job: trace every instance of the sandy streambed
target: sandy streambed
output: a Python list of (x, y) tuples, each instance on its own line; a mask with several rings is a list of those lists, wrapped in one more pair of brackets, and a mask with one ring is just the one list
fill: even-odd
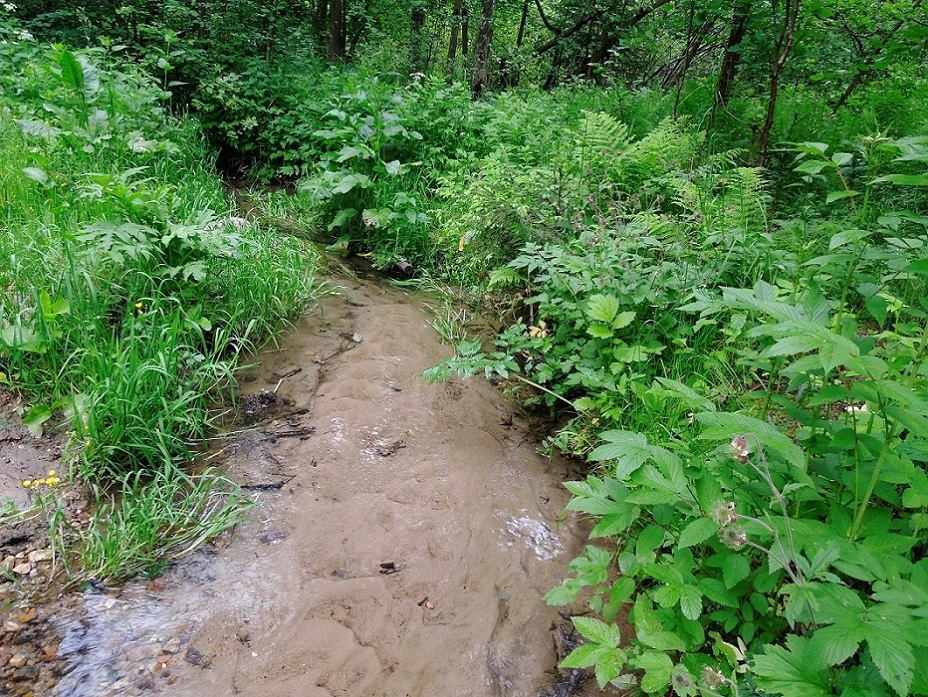
[(282, 402), (224, 444), (223, 466), (229, 476), (252, 491), (259, 500), (254, 522), (239, 526), (224, 549), (185, 560), (150, 585), (131, 584), (114, 593), (87, 592), (74, 613), (59, 618), (61, 640), (57, 657), (68, 665), (53, 694), (73, 696), (151, 694), (214, 697), (229, 695), (320, 696), (539, 696), (556, 680), (552, 626), (560, 617), (540, 597), (560, 580), (584, 541), (572, 518), (558, 521), (568, 496), (562, 485), (566, 466), (539, 456), (523, 422), (498, 390), (478, 379), (430, 386), (416, 376), (449, 353), (430, 326), (423, 301), (368, 280), (333, 280), (340, 289), (282, 339), (280, 349), (267, 351), (242, 386), (251, 396), (276, 389)]

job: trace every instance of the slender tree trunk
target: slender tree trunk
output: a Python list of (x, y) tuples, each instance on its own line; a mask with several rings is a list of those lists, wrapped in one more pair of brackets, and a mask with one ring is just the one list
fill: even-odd
[(481, 95), (488, 81), (489, 65), (489, 59), (491, 50), (493, 30), (492, 26), (495, 0), (483, 0), (482, 5), (481, 19), (474, 54), (474, 74), (472, 84), (472, 92), (475, 98)]
[(450, 37), (446, 65), (446, 72), (449, 84), (453, 77), (455, 63), (457, 56), (457, 49), (462, 20), (462, 0), (454, 0), (454, 4), (452, 13)]
[(424, 8), (419, 4), (415, 4), (411, 11), (410, 61), (410, 73), (417, 73), (422, 72), (423, 68), (423, 52), (424, 30), (425, 21), (426, 17)]
[(746, 34), (751, 5), (750, 1), (742, 1), (734, 6), (731, 27), (713, 100), (713, 104), (709, 119), (708, 127), (711, 128), (718, 108), (726, 106), (730, 98), (731, 91), (742, 56), (741, 52), (735, 50), (742, 42)]
[(522, 10), (519, 27), (517, 35), (516, 46), (517, 49), (521, 47), (523, 43), (526, 27), (529, 8), (529, 0), (524, 0)]
[(469, 36), (470, 24), (469, 9), (465, 3), (462, 10), (461, 41), (461, 50), (462, 56), (466, 58), (469, 54)]
[(329, 28), (327, 57), (329, 61), (336, 61), (343, 60), (345, 56), (345, 13), (344, 0), (330, 0), (329, 17)]
[(761, 130), (759, 140), (759, 148), (757, 162), (758, 166), (762, 166), (766, 158), (768, 149), (770, 132), (774, 122), (780, 76), (794, 44), (796, 27), (801, 0), (788, 0), (784, 12), (783, 27), (777, 48), (780, 52), (771, 69), (770, 78), (770, 94), (765, 122)]

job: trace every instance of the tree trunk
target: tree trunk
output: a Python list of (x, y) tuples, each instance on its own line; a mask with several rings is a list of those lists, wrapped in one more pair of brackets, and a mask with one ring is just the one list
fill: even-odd
[(469, 9), (465, 3), (462, 10), (461, 41), (461, 50), (462, 56), (466, 58), (469, 54), (469, 30), (470, 26), (469, 21)]
[(495, 0), (483, 0), (481, 18), (474, 54), (474, 74), (472, 84), (472, 92), (475, 98), (479, 97), (482, 93), (488, 80), (489, 66), (489, 60), (492, 42), (493, 26), (492, 27)]
[(777, 43), (777, 48), (780, 52), (771, 69), (770, 78), (770, 94), (765, 122), (760, 133), (757, 163), (759, 167), (763, 165), (767, 155), (770, 131), (774, 122), (780, 76), (794, 43), (796, 27), (801, 0), (790, 0), (786, 5), (780, 39)]
[(419, 4), (415, 4), (412, 9), (411, 14), (410, 58), (410, 73), (418, 73), (423, 71), (423, 52), (424, 28), (426, 16), (424, 8)]
[(751, 5), (750, 1), (742, 1), (734, 6), (731, 27), (713, 100), (713, 104), (709, 119), (708, 128), (712, 125), (718, 108), (723, 107), (728, 103), (738, 67), (742, 57), (741, 51), (734, 51), (742, 42), (746, 34)]
[(524, 38), (526, 28), (529, 5), (529, 0), (524, 0), (517, 37), (516, 45), (517, 49), (521, 48)]
[(327, 55), (328, 61), (339, 61), (345, 59), (345, 13), (344, 0), (330, 0), (329, 15), (329, 29)]
[(449, 45), (446, 64), (446, 72), (449, 82), (452, 80), (457, 53), (458, 40), (462, 22), (462, 0), (454, 0), (454, 4), (452, 12), (451, 27)]

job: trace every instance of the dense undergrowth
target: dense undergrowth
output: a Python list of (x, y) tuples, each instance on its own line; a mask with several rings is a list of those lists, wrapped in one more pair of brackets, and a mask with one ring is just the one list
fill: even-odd
[[(94, 488), (96, 518), (88, 529), (70, 529), (60, 511), (53, 513), (55, 537), (74, 578), (104, 580), (161, 567), (164, 557), (216, 533), (240, 519), (248, 504), (213, 473), (192, 477), (183, 471), (210, 428), (212, 409), (230, 394), (239, 357), (273, 335), (281, 324), (303, 312), (318, 290), (312, 274), (315, 255), (305, 243), (273, 234), (235, 216), (219, 178), (210, 169), (205, 141), (194, 121), (172, 118), (162, 109), (162, 90), (130, 66), (111, 67), (112, 57), (101, 51), (74, 53), (60, 46), (49, 49), (27, 39), (0, 44), (0, 159), (0, 200), (4, 201), (0, 237), (0, 380), (30, 396), (31, 405), (23, 420), (36, 434), (62, 414), (70, 436), (65, 453), (75, 475)], [(59, 504), (45, 481), (29, 484), (52, 510)], [(125, 503), (114, 507), (113, 495)]]
[[(873, 111), (824, 120), (815, 98), (797, 93), (778, 128), (785, 141), (763, 168), (752, 166), (749, 139), (705, 133), (696, 113), (669, 118), (669, 100), (661, 95), (579, 86), (498, 94), (473, 104), (463, 87), (425, 80), (404, 86), (330, 72), (301, 130), (300, 153), (277, 171), (298, 178), (296, 194), (275, 199), (284, 209), (320, 216), (341, 250), (369, 253), (384, 267), (401, 258), (412, 261), (431, 283), (451, 283), (505, 308), (510, 322), (491, 349), (475, 339), (460, 341), (455, 357), (427, 373), (430, 379), (493, 372), (531, 389), (530, 401), (565, 410), (569, 420), (551, 444), (592, 463), (593, 475), (570, 485), (573, 509), (592, 516), (597, 543), (571, 564), (571, 577), (546, 597), (553, 604), (588, 603), (593, 614), (574, 618), (587, 642), (563, 662), (564, 667), (595, 667), (597, 679), (654, 694), (900, 695), (928, 693), (924, 608), (928, 595), (928, 562), (924, 561), (928, 447), (928, 274), (925, 116), (915, 104), (889, 131), (875, 132)], [(621, 637), (617, 617), (630, 604), (635, 636)]]
[[(330, 237), (333, 251), (369, 254), (380, 267), (411, 261), (424, 283), (453, 285), (500, 310), (506, 326), (492, 347), (464, 337), (452, 358), (426, 375), (496, 373), (528, 388), (528, 400), (560, 412), (566, 422), (550, 444), (591, 463), (590, 477), (567, 485), (575, 496), (569, 507), (593, 518), (595, 543), (571, 564), (570, 578), (546, 596), (552, 604), (590, 607), (573, 621), (586, 640), (562, 665), (594, 668), (597, 679), (651, 694), (828, 696), (928, 694), (928, 561), (924, 560), (928, 504), (928, 121), (924, 84), (907, 73), (860, 87), (846, 109), (834, 111), (812, 87), (784, 85), (772, 133), (778, 145), (758, 168), (753, 129), (766, 106), (755, 94), (735, 97), (707, 131), (713, 86), (698, 75), (679, 92), (583, 84), (500, 92), (473, 102), (469, 89), (433, 76), (405, 77), (369, 68), (340, 69), (285, 59), (241, 61), (236, 70), (205, 77), (190, 97), (204, 127), (249, 165), (251, 181), (292, 183), (293, 193), (253, 191), (266, 210)], [(230, 223), (219, 185), (199, 163), (205, 152), (190, 121), (171, 120), (156, 108), (159, 93), (129, 72), (98, 73), (111, 54), (45, 53), (23, 41), (3, 46), (6, 62), (49, 68), (8, 71), (3, 84), (18, 93), (0, 117), (8, 225), (2, 249), (4, 371), (19, 388), (47, 398), (31, 415), (36, 424), (55, 406), (69, 414), (79, 472), (124, 476), (185, 459), (206, 425), (206, 404), (232, 377), (233, 360), (243, 347), (301, 308), (311, 291), (302, 245)], [(621, 637), (617, 617), (628, 606), (635, 636)], [(465, 331), (449, 313), (440, 330), (459, 340)]]

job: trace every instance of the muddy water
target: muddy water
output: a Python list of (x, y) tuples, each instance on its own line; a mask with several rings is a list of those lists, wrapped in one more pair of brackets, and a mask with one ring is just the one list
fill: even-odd
[(154, 584), (129, 586), (114, 595), (91, 593), (83, 598), (84, 617), (61, 621), (65, 637), (58, 652), (71, 663), (55, 694), (70, 696), (151, 693), (183, 696), (272, 695), (276, 697), (385, 696), (537, 696), (553, 683), (556, 659), (551, 628), (559, 617), (540, 597), (561, 579), (584, 539), (571, 518), (558, 522), (568, 496), (561, 485), (566, 467), (537, 455), (526, 428), (497, 390), (479, 379), (429, 386), (417, 374), (448, 355), (428, 321), (423, 301), (367, 280), (335, 280), (340, 289), (284, 338), (280, 349), (266, 352), (242, 388), (247, 394), (275, 390), (284, 401), (271, 419), (244, 430), (226, 443), (222, 456), (227, 475), (252, 490), (259, 501), (254, 522), (239, 527), (223, 550), (182, 562)]

